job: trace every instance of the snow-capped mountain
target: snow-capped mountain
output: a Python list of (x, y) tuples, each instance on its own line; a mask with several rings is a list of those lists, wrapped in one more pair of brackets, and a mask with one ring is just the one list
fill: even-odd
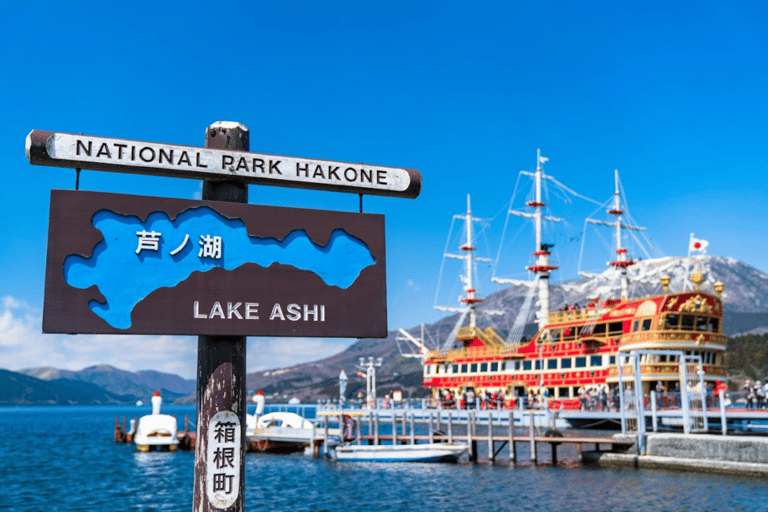
[[(690, 277), (697, 267), (704, 277), (700, 290), (715, 295), (713, 285), (719, 280), (725, 287), (722, 297), (725, 313), (755, 314), (760, 315), (768, 312), (768, 276), (754, 268), (735, 259), (715, 256), (692, 256), (688, 257), (666, 257), (640, 261), (628, 268), (630, 283), (630, 298), (663, 294), (660, 279), (664, 274), (671, 279), (669, 291), (694, 290)], [(550, 290), (550, 311), (555, 311), (565, 304), (586, 304), (594, 298), (620, 298), (618, 271), (609, 269), (600, 274), (587, 278), (552, 284)], [(505, 332), (511, 327), (528, 291), (527, 287), (510, 287), (488, 296), (478, 309), (480, 313), (478, 324), (484, 327), (489, 326)], [(500, 316), (482, 313), (493, 310), (505, 312)], [(537, 308), (532, 306), (528, 323), (533, 323), (533, 313)], [(764, 324), (768, 325), (767, 313)]]

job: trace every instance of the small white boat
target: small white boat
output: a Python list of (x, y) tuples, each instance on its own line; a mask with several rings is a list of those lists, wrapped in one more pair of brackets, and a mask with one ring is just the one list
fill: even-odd
[(468, 446), (464, 444), (430, 443), (424, 444), (400, 445), (366, 445), (348, 444), (340, 445), (335, 448), (335, 458), (340, 461), (371, 462), (455, 462), (462, 455), (468, 451)]
[(280, 453), (289, 453), (304, 450), (312, 440), (313, 424), (298, 414), (287, 412), (275, 412), (261, 416), (247, 415), (246, 422), (246, 437), (248, 441), (248, 450), (257, 452)]
[(176, 451), (179, 443), (177, 436), (178, 431), (177, 421), (175, 417), (164, 414), (160, 414), (160, 408), (162, 401), (160, 394), (156, 392), (152, 399), (153, 413), (140, 418), (134, 437), (134, 443), (139, 451), (147, 452), (152, 450), (165, 451)]

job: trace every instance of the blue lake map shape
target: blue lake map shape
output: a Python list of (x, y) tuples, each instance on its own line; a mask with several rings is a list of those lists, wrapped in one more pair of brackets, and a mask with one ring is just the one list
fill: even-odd
[[(328, 285), (346, 289), (352, 285), (362, 270), (376, 263), (365, 243), (340, 229), (334, 230), (325, 246), (316, 245), (303, 230), (294, 230), (281, 240), (248, 236), (243, 220), (226, 218), (211, 208), (203, 206), (185, 210), (172, 221), (165, 212), (152, 212), (144, 223), (137, 216), (120, 214), (107, 210), (100, 210), (92, 217), (92, 224), (103, 234), (103, 239), (94, 247), (92, 255), (88, 258), (75, 254), (66, 257), (64, 263), (64, 278), (69, 285), (82, 289), (96, 285), (105, 299), (104, 304), (92, 299), (89, 303), (90, 309), (115, 329), (129, 329), (132, 324), (131, 314), (135, 306), (152, 292), (163, 287), (174, 287), (188, 278), (194, 272), (206, 272), (215, 268), (233, 270), (247, 263), (253, 263), (265, 268), (275, 263), (288, 265), (317, 274)], [(201, 247), (201, 236), (222, 237), (220, 259), (198, 256)], [(137, 233), (143, 231), (160, 233), (157, 250), (143, 249), (137, 254), (139, 239)], [(184, 249), (171, 256), (182, 244)], [(190, 239), (184, 244), (186, 234)]]

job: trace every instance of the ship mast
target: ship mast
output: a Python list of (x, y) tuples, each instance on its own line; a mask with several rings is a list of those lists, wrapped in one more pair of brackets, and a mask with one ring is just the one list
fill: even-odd
[(616, 217), (615, 227), (616, 249), (617, 259), (608, 263), (620, 271), (620, 277), (621, 295), (622, 299), (627, 299), (629, 291), (629, 284), (627, 267), (633, 265), (635, 262), (627, 258), (627, 249), (622, 247), (622, 224), (621, 222), (624, 211), (621, 205), (620, 197), (618, 169), (615, 169), (615, 188), (613, 206), (607, 213)]
[[(551, 272), (559, 267), (551, 265), (549, 258), (551, 254), (549, 250), (551, 245), (542, 243), (542, 209), (547, 205), (542, 201), (541, 188), (541, 182), (543, 174), (542, 164), (549, 159), (540, 156), (540, 150), (537, 148), (537, 161), (534, 175), (535, 187), (535, 200), (527, 202), (527, 206), (534, 208), (533, 216), (535, 228), (535, 250), (533, 254), (536, 258), (536, 264), (526, 268), (536, 274), (538, 283), (538, 302), (539, 308), (537, 319), (539, 330), (543, 329), (548, 322), (549, 306), (549, 277)], [(562, 220), (553, 218), (547, 216), (547, 220)]]
[[(473, 236), (472, 223), (482, 219), (472, 217), (470, 195), (467, 195), (467, 209), (465, 215), (455, 215), (454, 218), (464, 220), (466, 225), (466, 241), (458, 248), (464, 254), (457, 254), (445, 253), (444, 256), (450, 258), (463, 260), (465, 268), (464, 273), (461, 277), (464, 287), (465, 296), (458, 299), (466, 306), (460, 308), (435, 305), (435, 309), (442, 311), (460, 312), (462, 314), (454, 330), (457, 332), (466, 315), (469, 315), (469, 326), (473, 333), (477, 325), (477, 319), (476, 304), (484, 300), (476, 297), (476, 289), (474, 284), (473, 269), (473, 263), (476, 261), (491, 261), (487, 258), (482, 258), (472, 255), (477, 248), (472, 244)], [(446, 344), (452, 343), (455, 336), (455, 331), (447, 339)], [(500, 314), (490, 310), (489, 314)]]
[(464, 281), (466, 297), (460, 299), (461, 302), (467, 304), (469, 311), (469, 325), (473, 330), (476, 326), (477, 322), (476, 308), (475, 304), (483, 301), (475, 296), (476, 289), (473, 284), (473, 259), (474, 261), (473, 253), (476, 248), (472, 244), (472, 222), (473, 220), (471, 210), (470, 195), (467, 195), (467, 211), (465, 215), (466, 231), (467, 236), (466, 243), (460, 247), (460, 251), (464, 251), (465, 271)]

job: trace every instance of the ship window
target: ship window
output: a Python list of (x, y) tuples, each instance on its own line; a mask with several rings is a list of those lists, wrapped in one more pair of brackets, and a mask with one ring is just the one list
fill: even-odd
[(426, 365), (425, 367), (426, 373), (427, 375), (431, 374), (432, 366), (433, 365)]
[(547, 362), (547, 369), (557, 369), (557, 359), (549, 359)]
[(586, 367), (586, 357), (576, 357), (575, 360), (575, 367), (578, 368), (582, 368)]
[(615, 365), (616, 363), (616, 356), (610, 356), (609, 360), (609, 364), (611, 365)]
[(638, 329), (638, 325), (639, 321), (637, 320), (635, 320), (632, 325), (631, 332), (636, 332)]
[(607, 325), (604, 323), (599, 323), (601, 324), (596, 324), (594, 328), (594, 335), (605, 335)]
[(678, 328), (680, 320), (680, 315), (676, 314), (667, 314), (665, 318), (665, 322), (664, 327), (665, 330), (674, 330)]
[(659, 356), (659, 362), (662, 363), (666, 363), (667, 361), (667, 355), (663, 354)]
[(466, 364), (462, 364), (461, 367), (461, 373), (467, 373), (468, 371), (468, 365)]
[(681, 329), (686, 330), (693, 330), (694, 323), (694, 319), (695, 317), (691, 315), (682, 315), (681, 322)]
[(652, 322), (652, 318), (642, 319), (642, 324), (641, 329), (642, 331), (646, 331), (650, 330)]
[(514, 370), (515, 370), (519, 371), (521, 366), (520, 361), (516, 361), (514, 364)]
[(541, 360), (537, 359), (535, 362), (535, 370), (540, 370), (541, 368)]
[(565, 369), (573, 367), (572, 366), (572, 362), (571, 358), (563, 358), (560, 365), (561, 369)]
[(497, 372), (498, 370), (498, 362), (492, 362), (491, 365), (491, 371), (493, 372)]
[(594, 356), (590, 356), (590, 366), (602, 366), (602, 356), (598, 355), (592, 355)]
[(527, 361), (523, 361), (523, 370), (531, 370), (532, 366), (532, 364), (531, 360), (525, 360)]
[(709, 330), (712, 332), (719, 332), (718, 327), (719, 329), (719, 322), (717, 318), (709, 318)]
[(570, 388), (568, 387), (560, 387), (558, 391), (558, 397), (561, 398), (568, 398), (570, 395)]
[(707, 331), (708, 325), (708, 318), (706, 317), (701, 316), (697, 316), (695, 321), (696, 325), (696, 330), (701, 331)]
[(457, 375), (459, 366), (456, 364), (455, 363), (452, 367), (452, 373)]
[(480, 367), (480, 371), (483, 372), (487, 372), (488, 370), (488, 363), (481, 363)]
[(609, 335), (620, 335), (623, 333), (622, 322), (613, 322), (609, 324)]
[(470, 372), (472, 373), (476, 373), (477, 371), (477, 363), (472, 363), (470, 366)]
[(506, 362), (504, 361), (500, 363), (502, 364), (501, 365), (500, 369), (501, 371), (505, 371), (506, 369)]

